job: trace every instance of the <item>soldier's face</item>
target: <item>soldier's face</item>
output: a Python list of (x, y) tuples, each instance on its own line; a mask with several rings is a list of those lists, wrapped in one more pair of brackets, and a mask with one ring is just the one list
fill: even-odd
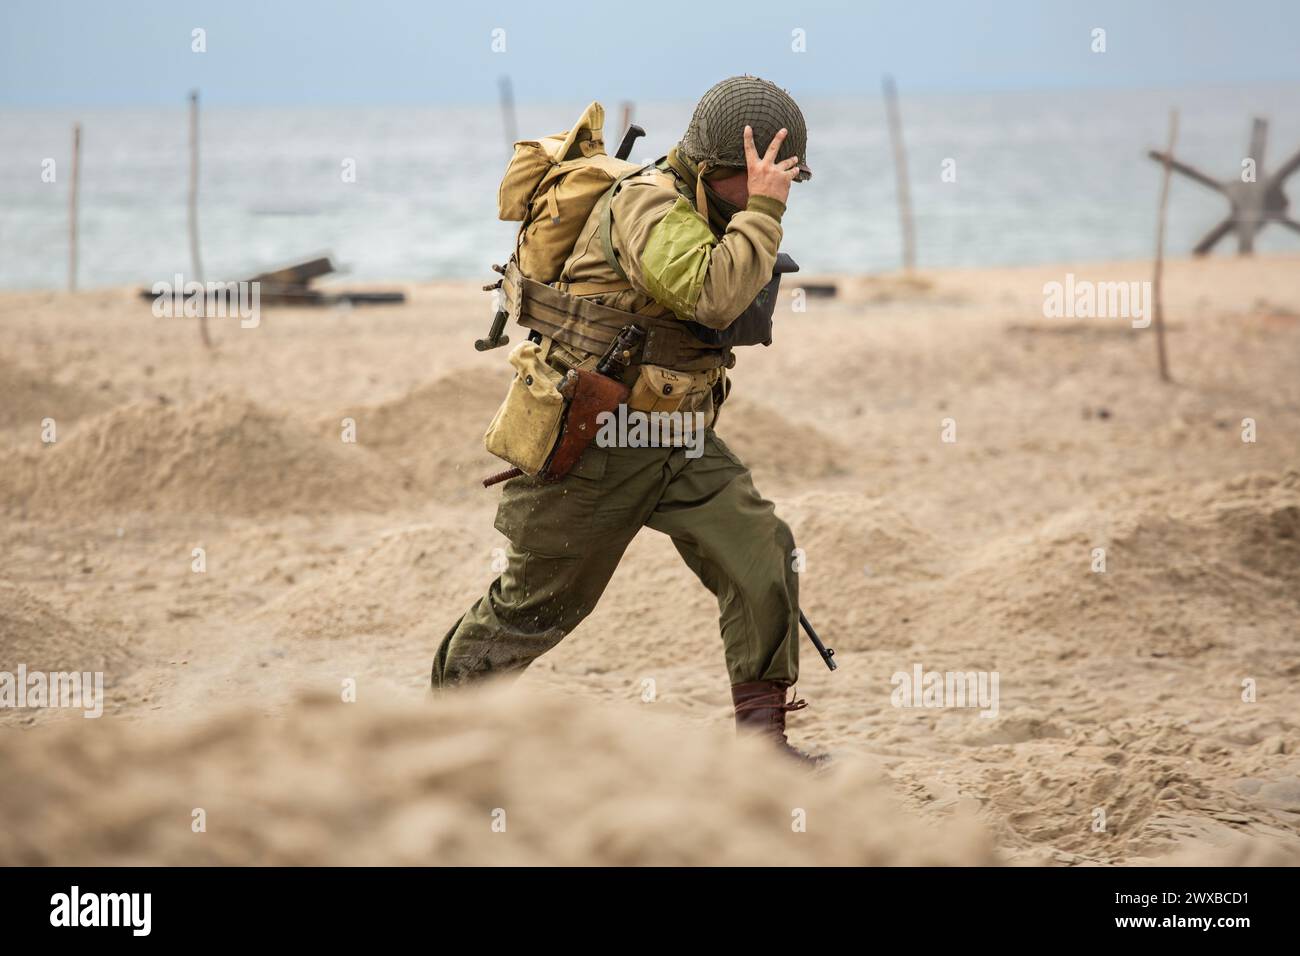
[(728, 176), (710, 179), (708, 181), (709, 186), (720, 196), (725, 200), (741, 209), (745, 208), (748, 202), (749, 195), (747, 177), (747, 172), (742, 170)]

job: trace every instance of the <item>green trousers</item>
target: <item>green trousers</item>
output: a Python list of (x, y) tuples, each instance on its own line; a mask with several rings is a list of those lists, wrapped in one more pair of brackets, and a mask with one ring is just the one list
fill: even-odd
[(560, 482), (548, 484), (525, 476), (505, 482), (495, 525), (509, 539), (508, 566), (444, 637), (433, 662), (431, 680), (435, 689), (523, 669), (567, 635), (594, 609), (630, 542), (644, 525), (669, 535), (688, 566), (717, 598), (726, 662), (732, 684), (757, 680), (796, 681), (798, 669), (798, 586), (792, 532), (755, 488), (748, 469), (709, 429), (699, 458), (688, 458), (683, 448), (588, 447), (574, 470)]

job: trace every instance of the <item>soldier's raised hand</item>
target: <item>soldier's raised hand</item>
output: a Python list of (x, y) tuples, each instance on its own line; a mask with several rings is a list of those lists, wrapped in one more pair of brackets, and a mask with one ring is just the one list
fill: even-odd
[(788, 132), (784, 127), (776, 133), (763, 156), (759, 157), (754, 144), (752, 127), (747, 125), (744, 130), (744, 146), (747, 165), (748, 192), (750, 196), (759, 195), (777, 199), (783, 203), (787, 202), (791, 184), (798, 173), (798, 156), (793, 156), (779, 162), (775, 161)]

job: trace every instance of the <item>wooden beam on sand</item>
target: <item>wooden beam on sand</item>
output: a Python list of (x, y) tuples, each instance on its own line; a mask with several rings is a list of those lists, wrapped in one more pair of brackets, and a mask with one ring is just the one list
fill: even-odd
[[(260, 303), (269, 305), (312, 306), (399, 304), (405, 301), (405, 292), (396, 290), (350, 291), (324, 291), (310, 287), (314, 280), (338, 271), (330, 255), (313, 255), (312, 257), (269, 268), (238, 282), (256, 284)], [(151, 289), (140, 289), (139, 296), (144, 299), (152, 299), (156, 297)]]
[(337, 269), (329, 256), (325, 255), (274, 268), (260, 273), (248, 280), (276, 286), (304, 286), (314, 279), (333, 273)]
[(1155, 258), (1152, 287), (1153, 297), (1153, 320), (1155, 331), (1159, 376), (1166, 383), (1171, 381), (1166, 351), (1162, 293), (1163, 249), (1164, 248), (1167, 204), (1173, 164), (1173, 154), (1178, 131), (1179, 115), (1176, 109), (1170, 111), (1168, 140), (1166, 149), (1163, 155), (1163, 174), (1159, 203)]

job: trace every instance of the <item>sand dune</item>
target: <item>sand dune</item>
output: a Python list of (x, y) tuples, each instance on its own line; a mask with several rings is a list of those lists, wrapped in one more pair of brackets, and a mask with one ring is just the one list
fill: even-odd
[(812, 424), (797, 424), (774, 408), (748, 398), (729, 398), (719, 417), (718, 430), (729, 446), (745, 461), (755, 463), (752, 467), (761, 475), (788, 481), (813, 480), (848, 473), (850, 451)]
[(33, 435), (39, 435), (45, 419), (54, 419), (56, 426), (64, 425), (104, 407), (104, 400), (95, 394), (74, 385), (56, 383), (30, 369), (0, 358), (0, 393), (5, 399), (0, 405), (0, 431), (12, 429), (27, 429)]
[[(1027, 535), (999, 539), (976, 552), (948, 586), (949, 599), (966, 613), (978, 613), (1019, 633), (1037, 629), (1077, 635), (1081, 653), (1194, 656), (1231, 639), (1231, 631), (1245, 623), (1283, 636), (1300, 616), (1300, 475), (1293, 471), (1199, 484), (1181, 483), (1126, 500), (1093, 503), (1061, 515)], [(1094, 549), (1104, 549), (1104, 571), (1094, 571)]]
[(346, 557), (337, 568), (290, 591), (286, 596), (258, 610), (257, 618), (274, 626), (280, 635), (327, 639), (362, 639), (375, 634), (404, 635), (414, 628), (426, 629), (439, 623), (449, 625), (464, 609), (458, 605), (482, 585), (492, 560), (492, 547), (502, 547), (506, 542), (488, 527), (473, 532), (437, 521), (382, 533), (374, 545)]
[[(232, 711), (193, 727), (59, 726), (36, 731), (40, 752), (12, 737), (0, 739), (0, 755), (14, 783), (0, 790), (0, 864), (94, 863), (239, 864), (711, 864), (979, 864), (996, 860), (988, 840), (971, 819), (933, 827), (896, 807), (880, 778), (860, 766), (813, 778), (759, 745), (676, 723), (669, 718), (513, 688), (494, 688), (423, 706), (355, 703), (316, 697), (299, 702), (283, 720)], [(206, 833), (191, 832), (194, 809), (206, 811)]]
[(483, 449), (483, 433), (507, 391), (510, 376), (503, 370), (472, 369), (439, 377), (397, 399), (377, 405), (351, 408), (323, 423), (322, 431), (337, 436), (341, 417), (350, 417), (356, 422), (358, 442), (400, 466), (408, 476), (407, 487), (426, 495), (434, 488), (446, 489), (452, 495), (482, 496), (481, 478), (505, 467)]
[[(986, 865), (1002, 862), (971, 801), (930, 820), (900, 806), (886, 777), (873, 765), (850, 760), (812, 776), (757, 743), (650, 712), (654, 705), (599, 705), (526, 688), (495, 686), (420, 705), (376, 701), (349, 703), (322, 694), (301, 698), (280, 718), (237, 709), (180, 724), (63, 723), (0, 738), (0, 757), (12, 773), (11, 785), (0, 790), (0, 864), (329, 865)], [(1226, 832), (1218, 840), (1138, 862), (1219, 865), (1295, 863), (1295, 849)], [(1092, 782), (1091, 795), (1118, 801), (1128, 816), (1167, 806), (1168, 780), (1145, 778), (1145, 763), (1134, 774), (1113, 773)], [(1064, 779), (1053, 785), (1038, 774), (1019, 783), (1016, 793), (1049, 807), (1069, 792)], [(1044, 812), (1024, 810), (1010, 815), (1015, 826)]]
[[(117, 635), (98, 631), (75, 623), (50, 603), (23, 587), (0, 581), (0, 663), (0, 670), (11, 670), (21, 661), (30, 671), (53, 672), (69, 671), (88, 672), (112, 670), (123, 674), (130, 658), (129, 648)], [(1, 712), (6, 716), (15, 712)]]
[(364, 448), (321, 437), (300, 423), (241, 398), (219, 396), (189, 405), (137, 403), (118, 408), (81, 425), (74, 433), (36, 454), (29, 453), (10, 497), (34, 510), (84, 515), (102, 510), (246, 515), (324, 510), (381, 510), (401, 501), (402, 493), (391, 474)]

